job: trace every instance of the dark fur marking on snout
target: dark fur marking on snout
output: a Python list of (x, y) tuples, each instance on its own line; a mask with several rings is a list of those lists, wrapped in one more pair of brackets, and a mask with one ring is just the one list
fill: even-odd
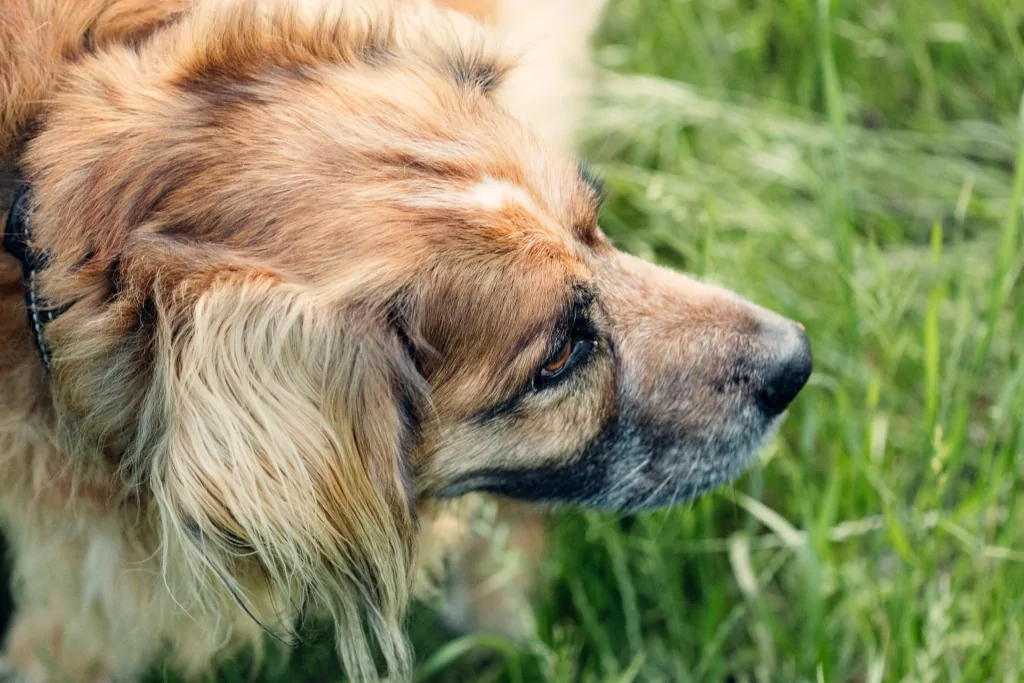
[(603, 450), (613, 441), (618, 430), (617, 420), (611, 420), (585, 448), (566, 461), (529, 469), (491, 468), (470, 473), (441, 492), (438, 497), (455, 497), (471, 491), (481, 491), (532, 502), (544, 503), (567, 502), (588, 502), (591, 498), (601, 495), (609, 486), (608, 470), (609, 460), (603, 457), (592, 457)]
[(479, 491), (537, 503), (576, 502), (588, 502), (590, 498), (604, 490), (608, 484), (607, 461), (603, 459), (576, 458), (566, 463), (524, 470), (505, 468), (492, 468), (472, 473), (441, 491), (439, 498), (453, 498), (472, 491)]
[(483, 491), (539, 503), (573, 503), (595, 508), (622, 511), (635, 511), (660, 507), (692, 499), (736, 477), (750, 461), (746, 456), (736, 457), (735, 453), (750, 454), (764, 431), (714, 446), (703, 437), (689, 434), (677, 425), (636, 411), (611, 418), (593, 440), (564, 461), (529, 469), (495, 468), (468, 473), (441, 491), (439, 497), (453, 497), (473, 491)]

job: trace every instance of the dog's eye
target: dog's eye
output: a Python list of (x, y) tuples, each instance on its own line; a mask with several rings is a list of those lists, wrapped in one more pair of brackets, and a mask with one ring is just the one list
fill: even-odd
[(546, 360), (537, 373), (534, 380), (534, 385), (537, 390), (551, 386), (568, 376), (571, 370), (585, 360), (597, 344), (597, 340), (589, 326), (576, 325), (563, 344)]
[(547, 379), (559, 374), (564, 369), (570, 358), (573, 347), (573, 339), (567, 339), (563, 347), (556, 357), (548, 362), (540, 371), (540, 377)]

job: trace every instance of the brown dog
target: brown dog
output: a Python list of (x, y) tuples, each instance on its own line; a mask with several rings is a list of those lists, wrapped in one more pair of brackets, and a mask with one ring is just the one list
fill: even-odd
[(407, 678), (411, 659), (401, 631), (422, 528), (429, 531), (428, 502), (483, 491), (541, 503), (569, 502), (611, 510), (635, 510), (684, 501), (736, 476), (753, 458), (811, 372), (809, 348), (801, 327), (730, 294), (617, 252), (597, 226), (601, 187), (564, 152), (580, 91), (574, 70), (601, 2), (501, 0), (455, 3), (525, 48), (509, 50), (470, 17), (409, 0), (4, 0), (0, 5), (0, 161), (24, 190), (11, 212), (8, 252), (0, 262), (0, 515), (13, 546), (20, 608), (6, 644), (6, 664), (26, 680), (132, 681), (164, 655), (185, 673), (199, 673), (230, 647), (258, 642), (265, 628), (285, 635), (308, 608), (327, 612), (338, 626), (340, 657), (358, 681), (377, 676), (365, 627), (369, 626), (394, 677)]

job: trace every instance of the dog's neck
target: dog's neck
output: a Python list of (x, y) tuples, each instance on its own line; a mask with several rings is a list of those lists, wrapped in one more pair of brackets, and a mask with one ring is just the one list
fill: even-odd
[[(75, 0), (9, 0), (4, 7), (4, 18), (0, 25), (0, 45), (18, 45), (18, 50), (0, 50), (0, 227), (8, 216), (15, 190), (20, 181), (15, 170), (20, 157), (33, 135), (46, 127), (45, 107), (60, 79), (72, 65), (91, 54), (110, 46), (143, 40), (157, 29), (171, 22), (196, 0), (112, 0), (106, 3), (82, 3)], [(0, 385), (4, 376), (27, 364), (36, 366), (31, 372), (43, 368), (32, 348), (37, 347), (27, 323), (23, 302), (22, 266), (10, 255), (0, 251), (0, 345), (5, 350), (0, 355)]]

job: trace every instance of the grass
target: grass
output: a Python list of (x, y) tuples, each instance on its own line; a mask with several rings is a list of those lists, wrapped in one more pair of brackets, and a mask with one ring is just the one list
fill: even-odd
[[(437, 635), (428, 609), (411, 618), (422, 681), (680, 682), (687, 681), (1018, 681), (1024, 671), (1024, 462), (1024, 368), (1021, 212), (1024, 149), (1019, 105), (1024, 79), (1024, 3), (1002, 0), (916, 0), (830, 3), (826, 0), (614, 0), (595, 52), (603, 73), (584, 146), (613, 190), (602, 224), (623, 249), (718, 281), (807, 325), (815, 353), (815, 375), (760, 465), (736, 484), (685, 507), (625, 518), (566, 511), (555, 522), (538, 608), (538, 641), (521, 647), (491, 637), (449, 641)], [(313, 644), (254, 679), (266, 682), (339, 680), (328, 646)], [(251, 680), (245, 667), (220, 673), (223, 681)]]

